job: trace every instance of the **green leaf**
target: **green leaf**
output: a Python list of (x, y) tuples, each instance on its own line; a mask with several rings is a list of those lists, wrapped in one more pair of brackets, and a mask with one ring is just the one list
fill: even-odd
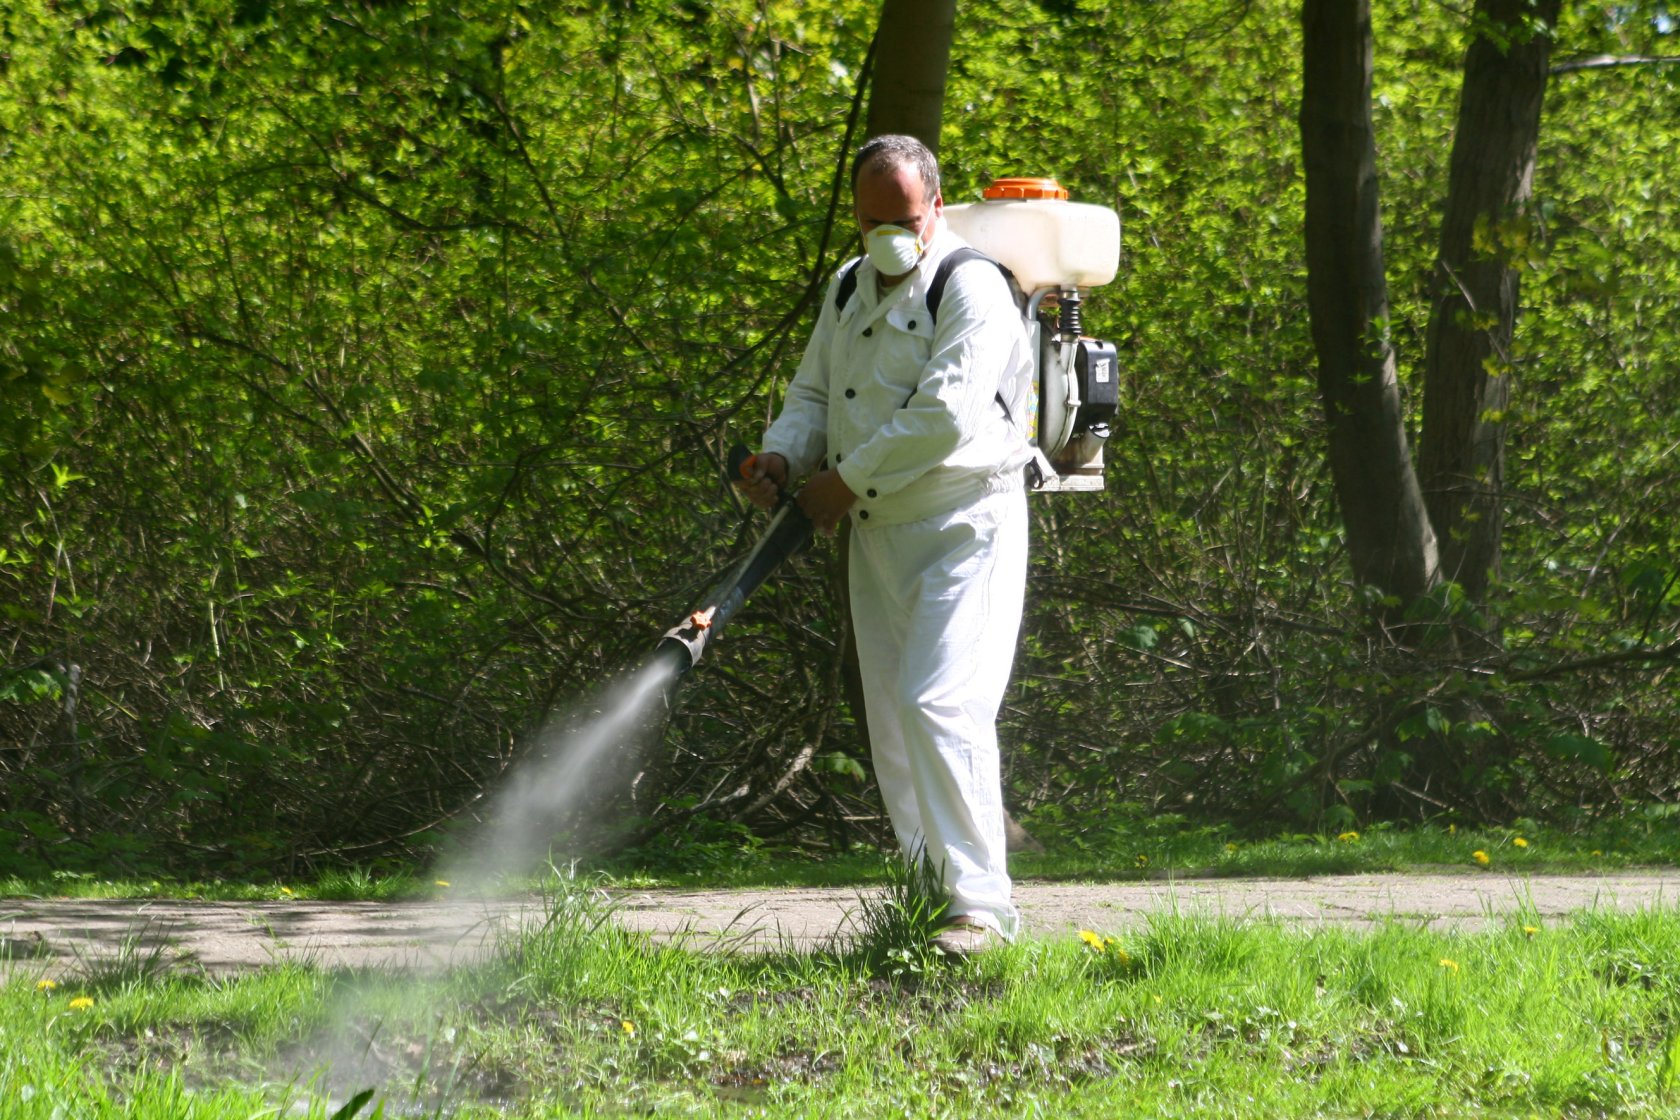
[(350, 1120), (362, 1111), (376, 1093), (372, 1088), (363, 1090), (355, 1095), (343, 1106), (332, 1114), (329, 1120)]
[(1657, 1077), (1658, 1088), (1665, 1097), (1671, 1098), (1680, 1092), (1680, 1025), (1671, 1029), (1663, 1051), (1663, 1055)]
[(1608, 746), (1597, 740), (1574, 732), (1564, 732), (1542, 741), (1541, 747), (1550, 756), (1557, 759), (1582, 763), (1602, 773), (1608, 773), (1613, 765), (1613, 756)]
[(1156, 647), (1159, 642), (1159, 633), (1152, 624), (1141, 623), (1120, 631), (1117, 636), (1120, 643), (1126, 647), (1139, 652), (1146, 652)]
[(813, 760), (813, 769), (842, 776), (860, 782), (867, 777), (865, 769), (858, 760), (839, 752), (833, 752), (819, 757)]
[(56, 702), (62, 697), (62, 686), (60, 680), (56, 675), (40, 669), (23, 669), (0, 675), (0, 701), (24, 704), (45, 700)]

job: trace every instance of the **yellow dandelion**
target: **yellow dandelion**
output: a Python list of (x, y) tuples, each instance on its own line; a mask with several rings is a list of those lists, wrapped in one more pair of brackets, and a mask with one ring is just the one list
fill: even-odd
[(1360, 838), (1359, 832), (1350, 830), (1342, 833), (1337, 836), (1338, 841), (1344, 843), (1350, 843), (1357, 842)]
[(1447, 830), (1449, 835), (1456, 835), (1456, 824), (1450, 822)]
[(1442, 958), (1439, 962), (1440, 967), (1450, 972), (1457, 973), (1460, 969), (1458, 962), (1448, 958)]
[(283, 896), (290, 897), (294, 897), (294, 892), (291, 888), (284, 886), (280, 886), (279, 891)]
[(1105, 947), (1105, 941), (1100, 935), (1090, 930), (1083, 929), (1078, 931), (1078, 936), (1085, 945), (1096, 952), (1101, 953)]
[(1147, 855), (1140, 853), (1135, 858), (1135, 865), (1139, 868), (1147, 867), (1149, 863), (1149, 859)]
[(441, 879), (434, 880), (435, 886), (442, 888), (447, 888), (452, 885), (450, 881)]
[(1590, 854), (1595, 857), (1599, 857), (1603, 855), (1602, 850), (1594, 849)]
[(1512, 842), (1515, 847), (1520, 848), (1528, 848), (1529, 842), (1524, 838), (1519, 836), (1514, 838)]
[(1540, 932), (1540, 928), (1532, 925), (1526, 925), (1522, 927), (1523, 933), (1528, 937), (1532, 938)]
[(1225, 850), (1228, 852), (1235, 852), (1239, 850), (1239, 846), (1233, 842), (1228, 842), (1225, 846)]
[(37, 991), (49, 992), (57, 988), (58, 984), (55, 980), (49, 979), (40, 979), (35, 986)]
[(628, 1037), (634, 1037), (637, 1028), (634, 1023), (628, 1020), (623, 1020), (620, 1025), (621, 1031)]
[(1490, 858), (1487, 852), (1480, 850), (1476, 850), (1472, 855), (1473, 860), (1480, 865), (1487, 866), (1490, 862)]
[(82, 996), (71, 1000), (68, 1005), (71, 1010), (85, 1010), (93, 1007), (95, 1002), (91, 997)]

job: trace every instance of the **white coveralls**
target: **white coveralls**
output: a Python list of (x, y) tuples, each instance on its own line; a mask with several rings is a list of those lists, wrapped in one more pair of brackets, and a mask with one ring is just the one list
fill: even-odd
[(790, 479), (805, 476), (827, 457), (855, 495), (849, 562), (851, 602), (876, 776), (905, 858), (930, 857), (952, 899), (949, 914), (968, 916), (1013, 938), (1018, 926), (1007, 868), (996, 717), (1010, 674), (1021, 618), (1027, 562), (1027, 514), (1023, 470), (1031, 455), (1023, 431), (1033, 361), (1024, 324), (1001, 272), (986, 261), (968, 261), (949, 274), (934, 323), (926, 308), (927, 287), (942, 257), (964, 244), (942, 221), (912, 276), (882, 294), (876, 268), (866, 257), (857, 267), (857, 286), (842, 311), (835, 312), (837, 280), (831, 283), (807, 350), (762, 448), (786, 458)]

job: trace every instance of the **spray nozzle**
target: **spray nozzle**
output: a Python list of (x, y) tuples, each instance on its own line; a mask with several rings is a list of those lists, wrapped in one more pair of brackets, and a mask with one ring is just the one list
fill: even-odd
[[(800, 551), (810, 540), (812, 530), (810, 521), (785, 491), (767, 529), (751, 550), (702, 601), (705, 605), (691, 612), (680, 624), (666, 632), (657, 649), (670, 655), (680, 675), (698, 662), (708, 643), (736, 612), (749, 594), (781, 563)], [(753, 456), (742, 445), (735, 445), (727, 458), (725, 477), (731, 481), (750, 470)]]
[(684, 673), (699, 661), (706, 647), (712, 626), (715, 607), (695, 611), (682, 623), (668, 631), (657, 648), (673, 652), (679, 674)]

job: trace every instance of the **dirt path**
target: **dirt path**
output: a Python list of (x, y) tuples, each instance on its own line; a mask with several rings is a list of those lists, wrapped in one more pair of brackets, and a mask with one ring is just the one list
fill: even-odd
[[(325, 966), (436, 967), (481, 956), (504, 931), (542, 918), (540, 900), (408, 902), (209, 902), (0, 899), (0, 975), (19, 970), (35, 975), (148, 959), (191, 962), (215, 972), (255, 968), (283, 961), (303, 961)], [(1017, 898), (1028, 937), (1068, 937), (1081, 928), (1116, 934), (1139, 926), (1152, 913), (1170, 910), (1231, 918), (1276, 918), (1304, 926), (1336, 925), (1360, 928), (1395, 918), (1440, 929), (1475, 930), (1496, 926), (1524, 912), (1552, 922), (1583, 908), (1680, 910), (1680, 868), (1603, 875), (1510, 877), (1494, 873), (1373, 874), (1290, 879), (1187, 879), (1109, 884), (1018, 882)], [(816, 948), (850, 932), (860, 905), (857, 888), (611, 891), (605, 895), (614, 919), (627, 928), (701, 945)]]

